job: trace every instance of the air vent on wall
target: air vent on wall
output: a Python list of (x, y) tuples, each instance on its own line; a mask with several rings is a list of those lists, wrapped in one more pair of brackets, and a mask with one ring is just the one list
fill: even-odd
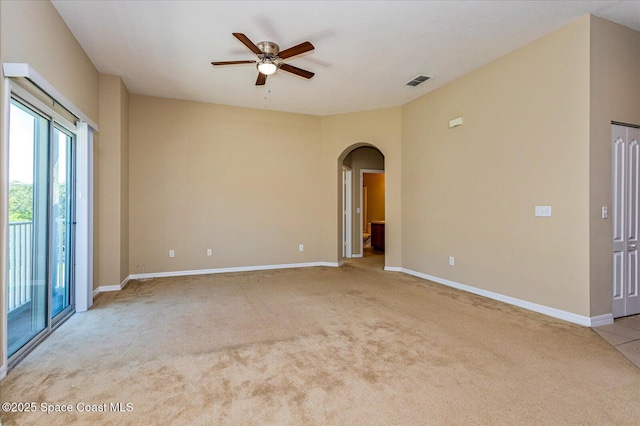
[(405, 83), (405, 85), (410, 86), (417, 86), (422, 83), (432, 78), (429, 76), (420, 75)]

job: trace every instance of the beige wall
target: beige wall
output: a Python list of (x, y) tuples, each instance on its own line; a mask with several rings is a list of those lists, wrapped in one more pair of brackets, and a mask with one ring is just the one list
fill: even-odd
[(324, 239), (323, 248), (323, 257), (336, 262), (342, 255), (341, 221), (342, 202), (341, 197), (341, 166), (348, 153), (358, 146), (371, 145), (379, 149), (384, 156), (384, 165), (386, 180), (386, 231), (386, 244), (388, 248), (385, 253), (385, 266), (399, 267), (402, 263), (401, 254), (401, 166), (402, 158), (401, 143), (402, 111), (400, 107), (382, 109), (322, 117), (322, 166), (323, 180), (322, 185), (323, 207), (328, 219), (321, 224)]
[(3, 40), (2, 58), (3, 62), (27, 63), (92, 120), (98, 123), (98, 73), (90, 60), (53, 6), (49, 1), (3, 1), (3, 9), (1, 30), (5, 36)]
[(120, 167), (121, 171), (120, 190), (120, 202), (121, 206), (120, 215), (120, 242), (121, 246), (120, 253), (120, 279), (124, 280), (129, 274), (130, 267), (129, 262), (129, 168), (129, 93), (123, 81), (120, 78), (120, 103), (121, 117), (120, 140)]
[(94, 287), (110, 285), (119, 285), (129, 274), (129, 229), (128, 160), (129, 116), (128, 112), (129, 94), (120, 77), (101, 74), (99, 79), (100, 109), (100, 132), (96, 137), (94, 143), (94, 154), (98, 160), (95, 199), (97, 213), (94, 218), (94, 240), (97, 262), (94, 268)]
[[(400, 108), (325, 117), (320, 117), (131, 95), (130, 101), (130, 273), (139, 273), (137, 265), (144, 265), (146, 272), (162, 272), (323, 261), (336, 263), (339, 259), (338, 184), (337, 176), (342, 161), (353, 145), (365, 141), (391, 153), (385, 158), (387, 173), (387, 198), (393, 208), (387, 210), (387, 223), (391, 222), (387, 236), (388, 244), (395, 248), (387, 253), (394, 265), (400, 265)], [(175, 250), (175, 259), (168, 258), (168, 250)], [(304, 244), (305, 252), (298, 252), (298, 244)], [(205, 256), (208, 248), (212, 248), (213, 256)]]
[(384, 174), (365, 173), (363, 179), (363, 185), (367, 187), (368, 200), (367, 207), (367, 218), (363, 218), (365, 223), (363, 224), (366, 230), (366, 222), (379, 221), (385, 221), (385, 207), (384, 203), (385, 185), (385, 178)]
[[(130, 103), (130, 273), (137, 273), (137, 265), (144, 265), (147, 272), (181, 271), (230, 267), (301, 263), (323, 260), (321, 231), (325, 219), (323, 213), (320, 129), (320, 117), (131, 95)], [(169, 258), (168, 250), (175, 250), (175, 258)], [(298, 244), (304, 244), (304, 252), (298, 252)], [(205, 255), (208, 248), (212, 249), (212, 256)]]
[[(364, 146), (355, 149), (349, 153), (345, 159), (344, 164), (352, 169), (352, 228), (352, 254), (358, 254), (362, 252), (362, 243), (361, 216), (363, 213), (361, 202), (362, 191), (361, 170), (365, 169), (378, 170), (384, 170), (384, 157), (378, 149), (368, 146)], [(361, 213), (357, 213), (357, 208), (360, 208)]]
[[(589, 315), (589, 93), (589, 17), (585, 17), (457, 80), (403, 107), (402, 194), (403, 266), (408, 269), (505, 295), (582, 315)], [(552, 218), (534, 218), (535, 205), (552, 205)], [(447, 121), (460, 116), (465, 120), (463, 126), (450, 129)], [(455, 256), (455, 267), (448, 266), (448, 256)]]
[(612, 235), (611, 220), (602, 220), (601, 215), (601, 206), (611, 206), (611, 120), (640, 126), (640, 33), (627, 28), (596, 17), (591, 17), (591, 44), (590, 153), (590, 264), (591, 316), (611, 313), (612, 296), (611, 243)]

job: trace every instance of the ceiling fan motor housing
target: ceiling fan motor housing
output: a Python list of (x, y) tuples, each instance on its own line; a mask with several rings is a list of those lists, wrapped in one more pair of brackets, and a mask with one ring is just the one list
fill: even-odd
[(280, 50), (278, 45), (275, 43), (268, 41), (263, 41), (258, 43), (257, 44), (258, 48), (263, 52), (266, 58), (272, 58), (270, 59), (276, 58)]

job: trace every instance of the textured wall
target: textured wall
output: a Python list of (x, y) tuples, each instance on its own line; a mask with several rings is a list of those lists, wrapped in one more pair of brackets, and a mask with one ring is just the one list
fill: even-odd
[[(320, 147), (320, 117), (131, 95), (130, 100), (130, 273), (137, 273), (137, 265), (145, 265), (146, 272), (159, 272), (308, 262), (324, 260), (321, 254), (320, 225), (324, 219), (321, 194)], [(168, 258), (168, 250), (175, 250), (175, 258)], [(298, 252), (298, 244), (304, 244), (304, 252)], [(212, 249), (212, 256), (206, 256), (206, 249)]]
[[(403, 107), (402, 196), (403, 266), (412, 270), (581, 315), (589, 315), (589, 20), (585, 17), (499, 59)], [(534, 217), (535, 205), (551, 205), (553, 214), (551, 218)], [(448, 121), (463, 116), (464, 125), (450, 129)], [(455, 256), (455, 267), (448, 266), (448, 256)]]
[(95, 139), (95, 155), (98, 162), (95, 197), (96, 206), (96, 215), (94, 223), (94, 242), (97, 260), (94, 270), (94, 287), (120, 284), (129, 274), (129, 212), (128, 127), (129, 117), (128, 112), (129, 94), (119, 76), (100, 74), (100, 132)]
[(3, 35), (2, 62), (27, 63), (90, 118), (98, 123), (98, 96), (99, 78), (97, 70), (53, 6), (49, 1), (3, 1), (3, 10), (1, 28)]
[(363, 217), (363, 221), (364, 229), (366, 229), (366, 222), (377, 221), (385, 221), (385, 208), (384, 199), (385, 189), (384, 174), (364, 173), (363, 185), (367, 185), (368, 199), (368, 219)]

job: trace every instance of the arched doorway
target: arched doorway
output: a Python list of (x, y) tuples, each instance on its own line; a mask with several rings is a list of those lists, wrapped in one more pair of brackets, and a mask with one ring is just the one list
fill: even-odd
[(385, 215), (384, 155), (376, 146), (366, 143), (359, 143), (346, 148), (338, 159), (339, 189), (338, 199), (339, 209), (338, 233), (341, 246), (339, 252), (343, 258), (363, 257), (369, 253), (383, 254), (385, 249), (384, 225)]

